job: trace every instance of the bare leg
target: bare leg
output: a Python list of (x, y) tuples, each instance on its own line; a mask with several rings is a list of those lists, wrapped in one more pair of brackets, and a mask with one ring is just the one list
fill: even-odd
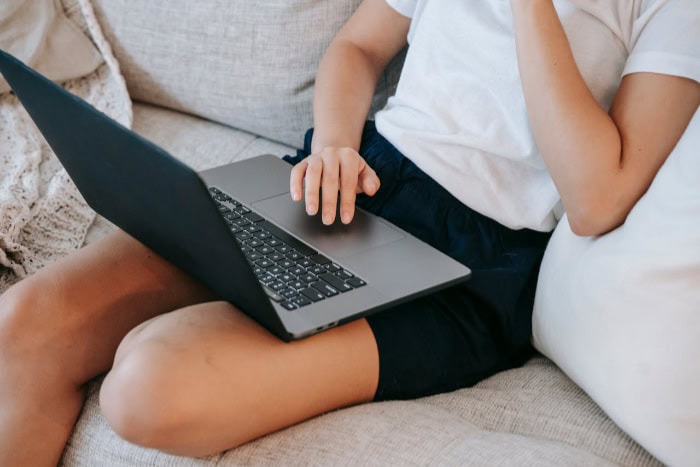
[(117, 433), (135, 443), (181, 455), (200, 456), (219, 452), (332, 409), (373, 399), (378, 384), (379, 364), (375, 339), (367, 322), (363, 319), (293, 343), (283, 343), (226, 302), (213, 302), (188, 307), (156, 318), (138, 327), (127, 336), (118, 351), (114, 367), (103, 382), (100, 402), (103, 412)]
[(111, 367), (116, 348), (128, 331), (149, 318), (168, 311), (212, 298), (207, 290), (122, 232), (117, 232), (49, 266), (11, 288), (0, 297), (0, 465), (45, 466), (56, 465), (82, 405), (84, 383)]

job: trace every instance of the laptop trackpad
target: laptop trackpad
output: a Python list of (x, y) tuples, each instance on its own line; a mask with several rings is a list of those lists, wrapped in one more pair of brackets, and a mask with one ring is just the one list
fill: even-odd
[(320, 215), (310, 216), (306, 214), (303, 202), (293, 202), (288, 193), (252, 203), (252, 206), (271, 221), (320, 251), (337, 258), (342, 258), (404, 238), (405, 234), (376, 216), (372, 216), (362, 211), (356, 210), (353, 220), (349, 225), (344, 225), (338, 220), (331, 226), (323, 225)]

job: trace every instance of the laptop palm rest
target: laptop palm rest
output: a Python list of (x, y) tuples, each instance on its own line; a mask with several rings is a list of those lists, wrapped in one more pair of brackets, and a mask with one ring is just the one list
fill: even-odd
[(304, 203), (291, 201), (291, 196), (287, 193), (252, 203), (253, 208), (292, 234), (310, 244), (320, 251), (339, 259), (343, 258), (405, 238), (405, 234), (378, 218), (374, 218), (360, 210), (356, 210), (353, 220), (350, 225), (344, 225), (338, 220), (330, 226), (323, 225), (320, 215), (312, 216), (307, 215), (304, 208)]

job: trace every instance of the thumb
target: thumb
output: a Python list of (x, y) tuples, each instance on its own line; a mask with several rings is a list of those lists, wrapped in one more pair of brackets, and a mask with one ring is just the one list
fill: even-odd
[(365, 164), (363, 168), (360, 172), (358, 176), (358, 188), (357, 192), (360, 193), (364, 192), (366, 194), (370, 196), (374, 195), (378, 190), (380, 186), (380, 181), (374, 170), (372, 168)]

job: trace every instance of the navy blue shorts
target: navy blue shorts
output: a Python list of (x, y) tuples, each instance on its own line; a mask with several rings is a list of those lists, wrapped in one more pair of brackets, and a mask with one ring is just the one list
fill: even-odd
[[(542, 256), (550, 234), (526, 230), (512, 230), (472, 210), (456, 199), (403, 155), (378, 133), (373, 122), (366, 122), (359, 153), (376, 172), (381, 182), (381, 187), (373, 197), (359, 194), (356, 205), (388, 220), (471, 268), (473, 276), (466, 283), (408, 302), (366, 317), (375, 337), (379, 352), (380, 374), (375, 400), (416, 398), (470, 386), (499, 371), (522, 365), (534, 353), (530, 343), (532, 310), (536, 281)], [(287, 155), (286, 160), (294, 164), (310, 154), (312, 130), (306, 133), (304, 148), (293, 158)]]

